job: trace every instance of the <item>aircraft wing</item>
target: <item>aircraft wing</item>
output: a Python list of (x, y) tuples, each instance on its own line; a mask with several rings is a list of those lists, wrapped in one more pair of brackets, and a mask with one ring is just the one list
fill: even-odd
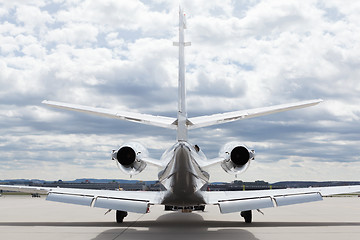
[(124, 191), (102, 190), (79, 189), (65, 188), (55, 188), (37, 187), (27, 186), (5, 185), (0, 185), (0, 190), (13, 191), (31, 193), (47, 194), (46, 200), (65, 203), (74, 204), (107, 209), (118, 210), (139, 213), (146, 213), (150, 204), (160, 204), (163, 197), (162, 192), (140, 191)]
[(42, 103), (52, 107), (69, 110), (73, 111), (82, 112), (95, 115), (108, 117), (113, 118), (150, 125), (155, 126), (172, 129), (176, 129), (176, 118), (173, 118), (161, 116), (157, 116), (146, 114), (136, 113), (123, 111), (107, 110), (109, 109), (91, 107), (73, 104), (59, 102), (44, 100)]
[(246, 110), (230, 112), (219, 114), (189, 118), (188, 128), (192, 129), (210, 126), (225, 123), (243, 119), (267, 115), (280, 112), (308, 107), (315, 105), (323, 101), (322, 99), (314, 99), (316, 100), (311, 100), (293, 103), (277, 105), (268, 107), (258, 108)]
[(221, 213), (228, 213), (259, 209), (297, 204), (316, 201), (321, 201), (323, 196), (327, 196), (339, 194), (360, 192), (360, 185), (356, 185), (352, 186), (321, 187), (317, 188), (299, 188), (287, 189), (269, 190), (247, 191), (225, 191), (203, 192), (203, 194), (208, 204), (214, 204), (219, 206)]

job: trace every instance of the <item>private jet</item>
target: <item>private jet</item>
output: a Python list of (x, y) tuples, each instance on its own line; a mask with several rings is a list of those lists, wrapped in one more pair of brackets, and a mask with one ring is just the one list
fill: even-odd
[(45, 100), (42, 103), (52, 107), (92, 114), (170, 129), (176, 130), (176, 141), (174, 145), (165, 151), (160, 159), (154, 159), (150, 157), (148, 151), (141, 143), (135, 142), (124, 143), (118, 150), (113, 150), (111, 154), (112, 159), (122, 171), (131, 176), (135, 175), (145, 170), (147, 166), (155, 166), (159, 168), (158, 179), (164, 190), (156, 192), (144, 191), (127, 191), (37, 187), (33, 186), (0, 185), (1, 190), (46, 194), (46, 199), (50, 201), (82, 205), (116, 211), (116, 222), (121, 223), (128, 214), (128, 212), (144, 214), (149, 212), (149, 208), (153, 205), (164, 205), (167, 210), (179, 209), (202, 210), (208, 205), (217, 205), (222, 214), (237, 212), (243, 217), (246, 223), (252, 223), (252, 211), (262, 209), (322, 200), (323, 196), (356, 192), (360, 190), (360, 186), (345, 186), (310, 188), (276, 189), (248, 191), (203, 191), (203, 186), (209, 182), (209, 167), (220, 166), (227, 174), (238, 175), (246, 171), (251, 163), (255, 158), (255, 151), (240, 142), (231, 142), (224, 144), (216, 158), (208, 159), (199, 147), (189, 142), (188, 137), (189, 130), (237, 121), (255, 117), (313, 106), (319, 104), (323, 100), (317, 99), (272, 106), (197, 117), (188, 117), (186, 105), (185, 68), (184, 51), (186, 46), (190, 46), (191, 42), (185, 42), (184, 31), (187, 27), (185, 15), (180, 6), (179, 13), (179, 41), (172, 44), (179, 49), (178, 84), (178, 109), (176, 118), (131, 112), (118, 111)]

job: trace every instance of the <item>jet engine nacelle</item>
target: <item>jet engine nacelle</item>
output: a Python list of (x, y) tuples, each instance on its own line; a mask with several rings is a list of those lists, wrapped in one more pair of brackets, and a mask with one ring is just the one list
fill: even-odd
[(139, 173), (144, 170), (147, 165), (142, 159), (148, 156), (148, 152), (146, 148), (142, 145), (139, 143), (133, 142), (131, 143), (125, 144), (120, 147), (117, 151), (113, 149), (112, 156), (112, 160), (116, 160), (118, 166), (124, 173), (132, 175), (135, 175)]
[(232, 174), (238, 174), (242, 172), (246, 171), (250, 164), (250, 161), (255, 159), (255, 151), (253, 150), (249, 150), (245, 145), (235, 142), (231, 142), (226, 144), (225, 144), (220, 151), (219, 154), (220, 157), (225, 159), (221, 164), (222, 167), (227, 173)]

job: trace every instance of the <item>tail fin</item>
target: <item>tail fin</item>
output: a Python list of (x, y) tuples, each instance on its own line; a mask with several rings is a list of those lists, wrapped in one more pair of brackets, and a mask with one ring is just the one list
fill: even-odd
[(186, 96), (185, 73), (185, 67), (184, 50), (185, 46), (189, 46), (192, 45), (188, 42), (185, 42), (184, 37), (184, 29), (186, 29), (186, 20), (185, 15), (181, 7), (179, 7), (179, 42), (173, 44), (179, 47), (179, 65), (178, 88), (178, 108), (177, 131), (177, 141), (187, 141), (188, 137), (187, 121), (186, 100)]

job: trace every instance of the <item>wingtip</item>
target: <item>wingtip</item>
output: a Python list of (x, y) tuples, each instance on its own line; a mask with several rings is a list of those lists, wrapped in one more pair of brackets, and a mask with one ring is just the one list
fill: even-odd
[(325, 100), (318, 98), (320, 99), (314, 99), (306, 101), (309, 102), (311, 104), (315, 105), (320, 103), (324, 101)]
[(318, 102), (316, 103), (320, 103), (324, 101), (324, 100), (320, 98), (320, 99), (315, 100)]
[(46, 100), (44, 100), (40, 103), (47, 105), (51, 105), (52, 101)]

